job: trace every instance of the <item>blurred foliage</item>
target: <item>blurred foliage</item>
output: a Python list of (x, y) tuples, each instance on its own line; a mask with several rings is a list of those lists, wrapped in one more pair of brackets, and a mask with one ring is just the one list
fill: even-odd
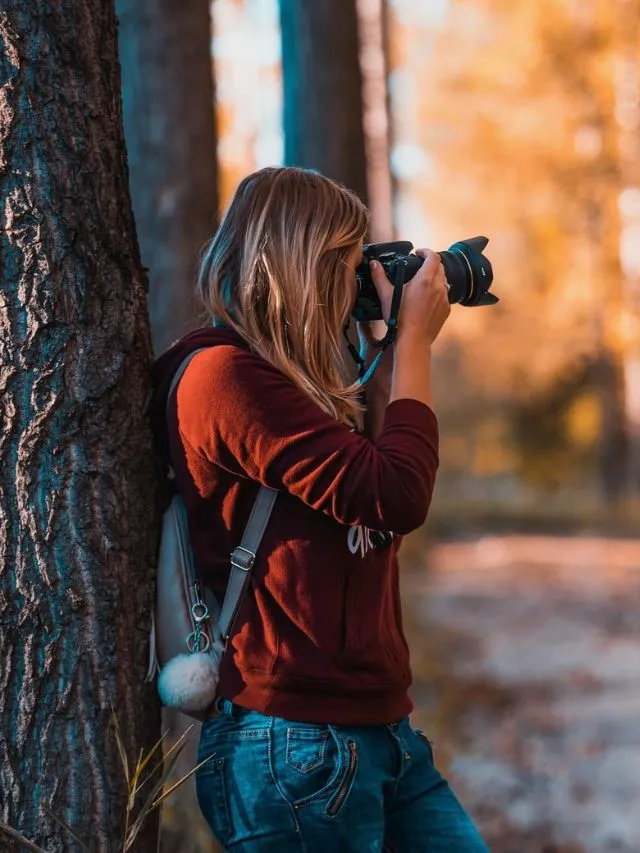
[[(564, 485), (596, 493), (602, 472), (598, 457), (625, 453), (628, 446), (617, 438), (629, 426), (620, 384), (633, 354), (634, 305), (625, 297), (627, 282), (620, 265), (621, 221), (619, 202), (628, 177), (620, 150), (620, 61), (626, 41), (619, 3), (596, 0), (578, 3), (556, 0), (533, 3), (496, 0), (450, 0), (439, 20), (406, 26), (411, 3), (398, 1), (393, 37), (394, 93), (408, 86), (416, 97), (396, 119), (404, 140), (413, 139), (422, 154), (422, 168), (400, 180), (400, 203), (413, 201), (427, 211), (428, 243), (439, 248), (465, 236), (481, 233), (491, 238), (488, 253), (494, 263), (495, 291), (503, 301), (492, 309), (455, 309), (439, 347), (438, 404), (444, 433), (442, 470), (447, 474), (463, 466), (471, 477), (482, 478), (502, 473), (512, 484), (554, 490)], [(615, 365), (605, 386), (591, 366), (601, 358)], [(402, 234), (410, 239), (424, 241), (423, 234)]]

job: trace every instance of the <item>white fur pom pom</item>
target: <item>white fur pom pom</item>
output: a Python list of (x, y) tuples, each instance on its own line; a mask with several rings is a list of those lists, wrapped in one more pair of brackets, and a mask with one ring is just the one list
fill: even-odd
[(212, 703), (215, 697), (218, 681), (219, 660), (217, 655), (199, 652), (181, 654), (171, 659), (159, 673), (157, 686), (161, 701), (165, 706), (187, 711), (203, 711)]

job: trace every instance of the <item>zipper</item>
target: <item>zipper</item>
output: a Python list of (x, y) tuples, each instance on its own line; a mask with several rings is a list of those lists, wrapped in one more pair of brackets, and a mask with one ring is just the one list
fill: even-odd
[(349, 763), (338, 791), (325, 810), (327, 814), (334, 817), (338, 814), (350, 789), (354, 777), (357, 764), (357, 745), (353, 740), (348, 740), (349, 758)]

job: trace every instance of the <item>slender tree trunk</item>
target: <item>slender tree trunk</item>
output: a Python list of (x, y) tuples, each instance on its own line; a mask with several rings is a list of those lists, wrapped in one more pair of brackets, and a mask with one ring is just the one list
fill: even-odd
[[(144, 684), (151, 594), (150, 577), (157, 541), (156, 485), (158, 475), (144, 413), (151, 353), (144, 274), (140, 264), (127, 183), (114, 4), (100, 0), (0, 0), (0, 207), (4, 219), (0, 238), (0, 592), (0, 818), (51, 852), (80, 849), (42, 807), (43, 801), (98, 853), (120, 850), (127, 792), (111, 720), (111, 706), (115, 707), (130, 765), (159, 735), (159, 710), (153, 687)], [(156, 821), (151, 821), (136, 850), (155, 850)]]
[(626, 495), (628, 487), (629, 438), (625, 428), (625, 401), (623, 368), (620, 361), (612, 351), (603, 349), (597, 356), (593, 368), (595, 388), (600, 400), (602, 415), (602, 434), (598, 449), (598, 467), (600, 494), (603, 501), (608, 505), (613, 505)]
[(363, 122), (362, 80), (359, 58), (358, 21), (355, 0), (323, 0), (317, 3), (306, 0), (280, 0), (284, 95), (285, 163), (315, 169), (343, 183), (367, 200), (367, 179)]
[(390, 166), (390, 147), (391, 141), (388, 78), (388, 32), (387, 9), (385, 0), (357, 0), (357, 6), (361, 39), (361, 65), (363, 80), (363, 99), (364, 103), (363, 122), (364, 127), (368, 194), (371, 217), (370, 238), (376, 242), (385, 242), (393, 239), (393, 187)]
[(215, 117), (209, 0), (143, 0), (115, 0), (120, 24), (120, 46), (123, 80), (123, 101), (131, 190), (142, 259), (149, 272), (150, 285), (149, 304), (154, 345), (157, 351), (164, 349), (191, 327), (197, 312), (193, 297), (195, 273), (199, 252), (215, 229), (218, 212)]

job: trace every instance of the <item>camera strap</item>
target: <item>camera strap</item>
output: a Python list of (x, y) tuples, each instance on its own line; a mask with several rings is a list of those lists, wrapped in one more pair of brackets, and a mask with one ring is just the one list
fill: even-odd
[(397, 333), (397, 321), (401, 299), (403, 286), (405, 282), (405, 272), (407, 265), (407, 261), (399, 261), (396, 265), (394, 285), (394, 291), (392, 299), (389, 318), (387, 322), (387, 332), (381, 340), (371, 345), (380, 351), (369, 367), (365, 371), (365, 361), (352, 344), (347, 335), (350, 320), (344, 329), (344, 333), (350, 353), (358, 365), (359, 371), (360, 384), (365, 385), (373, 375), (388, 346), (395, 340)]

